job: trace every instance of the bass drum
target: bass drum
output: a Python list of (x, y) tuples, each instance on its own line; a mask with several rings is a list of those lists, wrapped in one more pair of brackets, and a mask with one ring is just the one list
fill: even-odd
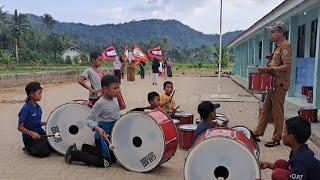
[(138, 172), (148, 172), (167, 161), (175, 154), (178, 143), (176, 127), (170, 117), (164, 112), (156, 110), (146, 110), (143, 112), (130, 112), (122, 116), (114, 125), (111, 137), (112, 144), (115, 146), (114, 154), (122, 166), (131, 171)]
[(232, 180), (253, 179), (259, 179), (261, 175), (259, 164), (255, 154), (256, 148), (248, 138), (244, 134), (234, 130), (225, 128), (218, 128), (214, 129), (209, 129), (198, 137), (195, 142), (193, 148), (189, 152), (185, 162), (184, 171), (184, 176), (186, 180), (209, 179), (219, 179), (219, 178)]
[(51, 113), (47, 121), (46, 130), (46, 134), (51, 134), (60, 133), (61, 138), (48, 138), (48, 142), (52, 147), (54, 149), (59, 153), (64, 155), (66, 152), (68, 147), (74, 143), (76, 143), (78, 149), (81, 149), (82, 144), (94, 144), (94, 133), (87, 125), (87, 119), (90, 112), (90, 108), (82, 104), (73, 102), (71, 103), (67, 103), (62, 105), (58, 107), (53, 111)]

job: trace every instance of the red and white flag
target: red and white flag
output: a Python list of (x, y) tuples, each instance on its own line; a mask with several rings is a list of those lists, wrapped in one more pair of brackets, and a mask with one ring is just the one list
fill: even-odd
[(126, 45), (124, 50), (124, 54), (127, 59), (129, 59), (129, 54), (128, 45)]
[(163, 60), (163, 57), (160, 45), (157, 45), (157, 46), (149, 50), (148, 51), (148, 55), (150, 58), (154, 58), (159, 60)]
[(134, 57), (136, 61), (145, 62), (147, 62), (149, 60), (147, 55), (140, 49), (138, 45), (134, 45), (133, 54)]
[(116, 55), (117, 57), (116, 49), (114, 45), (111, 45), (109, 46), (103, 51), (102, 56), (104, 60), (112, 61), (115, 60)]

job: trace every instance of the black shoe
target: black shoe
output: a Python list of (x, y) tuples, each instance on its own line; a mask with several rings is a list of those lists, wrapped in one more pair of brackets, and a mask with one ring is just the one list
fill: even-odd
[(257, 142), (261, 142), (260, 138), (258, 137), (260, 136), (254, 136), (254, 140)]
[(274, 140), (276, 141), (271, 141), (266, 143), (265, 146), (268, 147), (273, 147), (281, 145), (280, 144), (280, 140)]
[(112, 163), (116, 163), (117, 160), (113, 152), (114, 151), (110, 151), (111, 164)]
[(65, 162), (69, 164), (71, 163), (71, 153), (76, 150), (77, 150), (75, 142), (74, 144), (69, 146), (66, 152), (65, 157)]

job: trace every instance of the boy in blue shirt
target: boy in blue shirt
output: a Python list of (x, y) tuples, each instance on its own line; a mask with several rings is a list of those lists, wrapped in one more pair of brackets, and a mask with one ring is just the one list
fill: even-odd
[(213, 121), (216, 117), (216, 109), (220, 107), (220, 104), (213, 104), (212, 102), (208, 101), (202, 101), (198, 106), (198, 112), (200, 116), (201, 120), (201, 122), (199, 123), (195, 132), (194, 141), (198, 138), (197, 137), (207, 130), (215, 127), (214, 126), (212, 119)]
[(41, 127), (47, 123), (41, 122), (42, 110), (38, 103), (42, 97), (42, 86), (37, 82), (30, 82), (25, 88), (27, 96), (26, 101), (18, 115), (19, 121), (18, 125), (18, 129), (22, 134), (23, 141), (25, 146), (24, 150), (29, 154), (33, 156), (40, 157), (44, 157), (49, 156), (50, 152), (49, 150), (50, 148), (46, 138), (41, 137), (41, 135), (45, 135), (45, 131)]
[(309, 148), (306, 142), (309, 138), (311, 134), (311, 126), (309, 122), (305, 120), (298, 116), (286, 120), (285, 127), (283, 131), (282, 137), (284, 145), (285, 145), (291, 148), (290, 156), (289, 157), (289, 161), (280, 159), (273, 163), (261, 161), (260, 164), (261, 168), (264, 169), (268, 168), (273, 170), (272, 176), (272, 180), (320, 180), (320, 160), (318, 156)]

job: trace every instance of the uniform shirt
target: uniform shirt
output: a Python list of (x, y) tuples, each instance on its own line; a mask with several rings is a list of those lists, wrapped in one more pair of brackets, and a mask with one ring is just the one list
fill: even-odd
[[(35, 105), (28, 102), (26, 102), (23, 106), (18, 115), (19, 120), (19, 124), (23, 124), (24, 127), (29, 130), (38, 133), (44, 133), (44, 131), (41, 126), (42, 109), (41, 108), (38, 104)], [(31, 137), (27, 135), (23, 134), (23, 136), (22, 134), (23, 140), (30, 139)]]
[(320, 178), (320, 160), (318, 156), (310, 149), (309, 149), (307, 144), (304, 144), (297, 152), (293, 153), (291, 152), (289, 157), (290, 171), (290, 180), (319, 180)]
[[(292, 51), (291, 46), (287, 40), (286, 40), (280, 44), (278, 44), (273, 54), (273, 58), (271, 62), (271, 66), (273, 67), (277, 67), (282, 65), (285, 64), (291, 64), (292, 58)], [(290, 81), (291, 67), (288, 71), (284, 72), (276, 72), (274, 73), (276, 78), (275, 81), (275, 87), (282, 87), (285, 89), (289, 89), (290, 85)]]
[(209, 129), (213, 128), (213, 124), (209, 122), (201, 121), (198, 125), (196, 130), (195, 133), (193, 141), (194, 143), (195, 141), (198, 137), (199, 136), (204, 132), (208, 130)]
[[(102, 89), (101, 86), (101, 80), (103, 76), (104, 75), (100, 72), (97, 72), (90, 67), (91, 68), (88, 68), (80, 75), (86, 78), (87, 79), (89, 79), (91, 86), (94, 90), (98, 91)], [(90, 92), (89, 95), (89, 99), (97, 99), (99, 98), (97, 94), (94, 94)]]
[(94, 105), (88, 117), (88, 121), (87, 125), (92, 129), (96, 126), (98, 126), (99, 121), (104, 122), (113, 122), (119, 119), (120, 117), (120, 108), (117, 100), (115, 99), (117, 98), (113, 98), (113, 100), (108, 100), (103, 97), (101, 97)]
[[(175, 109), (176, 108), (176, 104), (174, 99), (172, 98), (170, 103), (168, 103), (162, 107), (162, 110), (166, 112), (169, 112)], [(165, 94), (160, 95), (160, 102), (161, 104), (165, 104), (171, 97), (172, 96), (169, 96), (164, 93)]]

